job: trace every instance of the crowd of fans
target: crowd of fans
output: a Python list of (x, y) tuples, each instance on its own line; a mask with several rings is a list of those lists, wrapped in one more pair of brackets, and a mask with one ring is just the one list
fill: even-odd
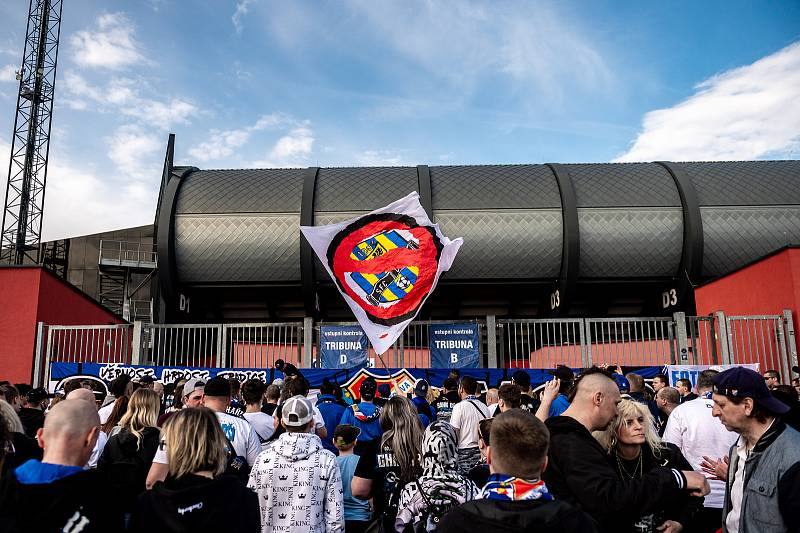
[(303, 373), (287, 364), (283, 380), (190, 379), (168, 384), (123, 375), (110, 383), (108, 396), (78, 378), (68, 382), (59, 396), (29, 385), (0, 382), (0, 532), (186, 531), (441, 532), (541, 531), (545, 532), (738, 533), (800, 532), (800, 434), (798, 430), (800, 383), (781, 385), (779, 372), (757, 373), (744, 367), (700, 372), (695, 381), (678, 380), (674, 389), (664, 374), (653, 377), (651, 388), (639, 374), (593, 367), (576, 374), (564, 365), (552, 370), (553, 379), (534, 391), (528, 372), (519, 370), (497, 388), (483, 390), (473, 377), (453, 371), (439, 388), (422, 379), (404, 396), (368, 377), (358, 386), (358, 402), (346, 401), (338, 384), (325, 380), (313, 398)]

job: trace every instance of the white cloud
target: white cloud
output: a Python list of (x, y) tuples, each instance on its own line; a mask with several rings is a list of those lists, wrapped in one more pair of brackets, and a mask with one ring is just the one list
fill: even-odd
[(209, 139), (190, 149), (189, 154), (196, 160), (203, 162), (222, 159), (233, 154), (235, 150), (247, 144), (251, 137), (255, 132), (287, 125), (296, 124), (295, 120), (283, 113), (274, 113), (267, 115), (262, 115), (253, 125), (238, 129), (222, 130), (211, 129)]
[(271, 156), (279, 160), (294, 160), (298, 158), (306, 158), (311, 155), (314, 141), (313, 131), (306, 127), (300, 127), (294, 129), (288, 134), (280, 138), (274, 146), (271, 152)]
[(105, 68), (117, 70), (141, 63), (146, 61), (135, 38), (135, 29), (133, 24), (124, 13), (106, 13), (98, 17), (96, 21), (96, 29), (78, 31), (70, 37), (69, 42), (72, 48), (74, 61), (82, 67), (97, 68)]
[(104, 87), (93, 86), (83, 77), (73, 72), (67, 72), (64, 76), (63, 85), (66, 104), (72, 109), (85, 110), (92, 104), (91, 109), (101, 112), (115, 111), (149, 126), (165, 130), (176, 124), (184, 124), (199, 113), (199, 109), (191, 102), (178, 98), (155, 99), (142, 95), (140, 88), (143, 84), (136, 80), (128, 78), (114, 78)]
[(401, 153), (389, 150), (367, 150), (355, 155), (356, 164), (360, 166), (410, 166), (411, 164)]
[(244, 16), (248, 13), (250, 6), (254, 4), (256, 0), (243, 0), (237, 3), (235, 11), (231, 18), (234, 26), (237, 33), (241, 33), (243, 30), (243, 20)]
[(356, 21), (418, 67), (424, 69), (429, 77), (457, 86), (468, 92), (473, 84), (497, 81), (497, 75), (514, 82), (514, 91), (560, 101), (566, 89), (577, 88), (586, 91), (607, 91), (613, 84), (612, 70), (601, 53), (587, 37), (589, 33), (554, 9), (539, 3), (514, 4), (514, 8), (467, 2), (444, 3), (432, 2), (391, 3), (356, 0), (350, 4), (357, 12)]
[(18, 83), (18, 80), (16, 80), (16, 72), (19, 67), (13, 64), (8, 64), (0, 68), (0, 83)]
[(644, 116), (642, 129), (629, 150), (615, 160), (620, 162), (657, 160), (662, 159), (681, 161), (692, 160), (741, 160), (763, 158), (797, 157), (800, 150), (800, 47), (798, 42), (746, 66), (726, 71), (699, 84), (696, 93), (673, 107), (649, 112)]
[(109, 149), (108, 156), (118, 171), (135, 179), (141, 179), (145, 177), (152, 177), (153, 171), (157, 169), (157, 164), (155, 169), (153, 162), (159, 159), (154, 157), (164, 149), (163, 139), (158, 135), (144, 130), (141, 126), (133, 125), (125, 125), (116, 129), (113, 135), (105, 139)]
[[(71, 161), (61, 152), (51, 152), (48, 167), (47, 193), (45, 198), (42, 240), (45, 241), (152, 223), (161, 169), (157, 157), (154, 161), (154, 168), (147, 176), (147, 181), (115, 178), (100, 172), (90, 165), (79, 165)], [(0, 157), (7, 161), (10, 154), (10, 146), (4, 139), (0, 139)]]

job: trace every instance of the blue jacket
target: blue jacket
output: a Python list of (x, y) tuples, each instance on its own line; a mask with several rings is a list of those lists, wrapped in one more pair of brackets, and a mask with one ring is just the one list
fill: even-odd
[(559, 394), (553, 401), (550, 407), (548, 414), (548, 418), (553, 417), (559, 416), (571, 405), (564, 394)]
[(363, 442), (370, 441), (381, 436), (382, 434), (379, 417), (380, 413), (380, 409), (371, 402), (362, 401), (361, 403), (352, 405), (346, 408), (341, 418), (340, 424), (350, 424), (360, 428), (361, 432), (358, 440)]
[(419, 414), (424, 415), (430, 421), (436, 419), (436, 411), (434, 407), (428, 403), (426, 399), (418, 396), (413, 397), (412, 402), (415, 406)]
[(333, 395), (326, 394), (320, 396), (317, 402), (316, 406), (323, 418), (327, 432), (327, 437), (321, 441), (324, 448), (338, 455), (338, 451), (333, 443), (333, 437), (336, 426), (338, 425), (346, 408), (342, 405), (338, 403)]

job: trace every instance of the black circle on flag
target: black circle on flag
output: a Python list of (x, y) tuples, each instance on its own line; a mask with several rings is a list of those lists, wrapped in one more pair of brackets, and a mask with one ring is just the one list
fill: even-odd
[(391, 326), (412, 318), (417, 313), (434, 286), (443, 245), (433, 227), (419, 225), (413, 217), (394, 213), (383, 213), (365, 216), (352, 223), (335, 235), (327, 249), (327, 262), (338, 288), (352, 299), (366, 314), (370, 320), (378, 324)]

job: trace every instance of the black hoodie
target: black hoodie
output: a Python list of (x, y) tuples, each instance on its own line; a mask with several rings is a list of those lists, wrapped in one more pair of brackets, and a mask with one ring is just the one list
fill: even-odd
[(145, 484), (148, 473), (159, 443), (159, 429), (152, 427), (147, 427), (142, 433), (142, 439), (140, 445), (136, 436), (127, 429), (123, 429), (110, 437), (98, 462), (98, 469), (104, 472), (115, 495), (115, 500), (120, 503), (120, 508), (126, 511), (131, 510), (138, 495), (145, 490)]
[(471, 501), (457, 507), (446, 515), (437, 529), (441, 533), (451, 532), (455, 533), (518, 532), (545, 533), (593, 533), (598, 530), (590, 517), (566, 502), (533, 500), (529, 501), (508, 501), (482, 499)]
[(46, 483), (20, 484), (13, 470), (6, 473), (0, 488), (0, 533), (32, 532), (41, 533), (69, 531), (80, 531), (86, 533), (118, 531), (122, 523), (121, 517), (116, 516), (108, 500), (110, 496), (102, 474), (94, 470), (86, 470)]
[(601, 531), (616, 531), (620, 524), (658, 508), (666, 501), (673, 501), (682, 495), (682, 488), (685, 484), (684, 476), (678, 471), (663, 467), (654, 468), (640, 479), (622, 481), (609, 463), (605, 450), (584, 426), (571, 417), (559, 416), (547, 419), (546, 424), (550, 432), (549, 461), (543, 477), (550, 491), (557, 500), (567, 501), (585, 511), (597, 521)]
[(131, 531), (144, 533), (161, 532), (194, 532), (207, 531), (215, 533), (261, 533), (261, 518), (257, 495), (234, 477), (223, 475), (214, 479), (193, 475), (187, 475), (177, 479), (170, 477), (164, 482), (157, 482), (152, 489), (142, 494), (138, 499), (131, 523)]

